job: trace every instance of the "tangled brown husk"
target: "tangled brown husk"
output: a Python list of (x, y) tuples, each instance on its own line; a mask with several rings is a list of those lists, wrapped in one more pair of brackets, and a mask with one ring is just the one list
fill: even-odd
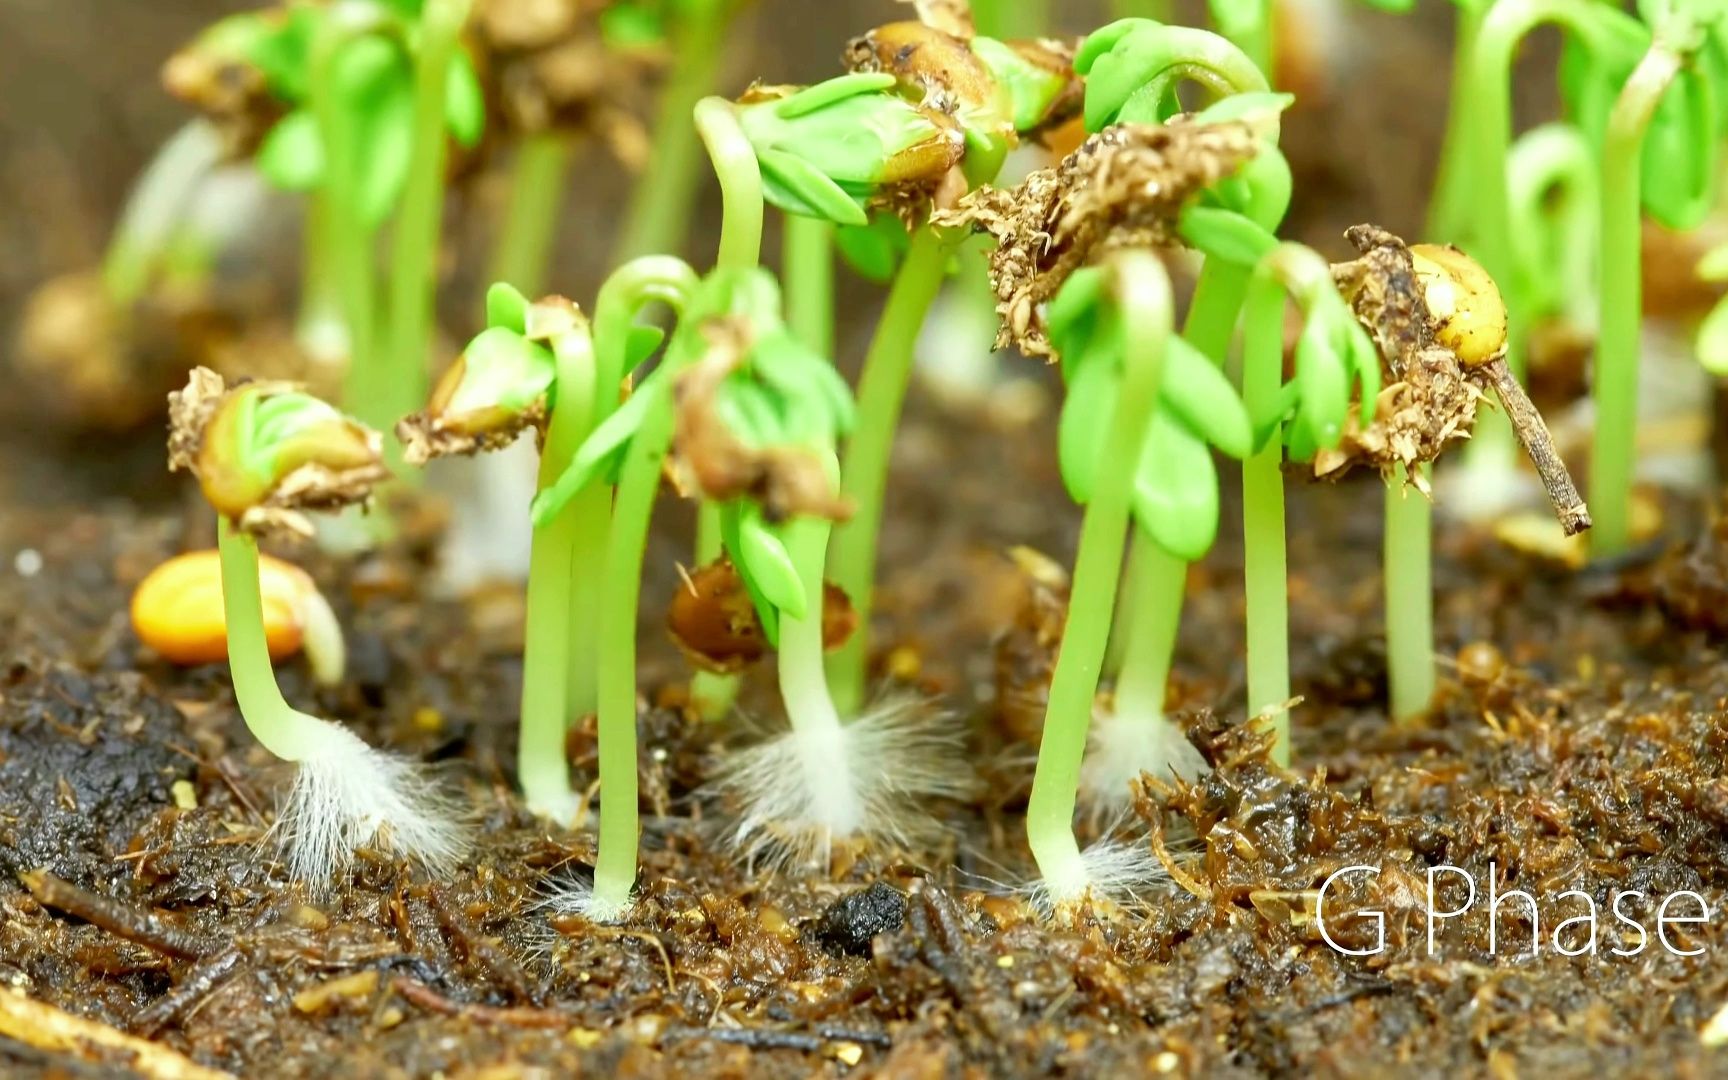
[(932, 223), (945, 227), (969, 227), (996, 237), (997, 247), (990, 257), (989, 276), (1003, 322), (996, 347), (1015, 345), (1026, 355), (1052, 357), (1042, 307), (1074, 272), (1119, 248), (1152, 248), (1180, 245), (1175, 229), (1182, 206), (1198, 192), (1235, 173), (1258, 152), (1259, 141), (1249, 123), (1195, 123), (1180, 119), (1161, 125), (1117, 124), (1093, 136), (1055, 167), (1038, 170), (1012, 189), (981, 188), (963, 199), (954, 211), (934, 214)]
[(1380, 350), (1387, 382), (1376, 400), (1372, 422), (1363, 425), (1359, 405), (1353, 405), (1339, 446), (1319, 451), (1312, 462), (1315, 477), (1337, 479), (1356, 466), (1374, 467), (1390, 480), (1403, 468), (1411, 484), (1428, 495), (1428, 480), (1417, 466), (1435, 461), (1448, 446), (1469, 437), (1487, 385), (1484, 373), (1462, 366), (1454, 353), (1435, 342), (1432, 319), (1413, 268), (1409, 249), (1400, 238), (1374, 225), (1357, 225), (1345, 233), (1362, 257), (1333, 266), (1335, 282)]

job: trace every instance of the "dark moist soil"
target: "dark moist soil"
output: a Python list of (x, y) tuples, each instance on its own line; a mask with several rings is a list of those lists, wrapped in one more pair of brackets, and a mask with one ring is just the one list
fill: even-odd
[[(467, 609), (414, 594), (421, 568), (408, 554), (317, 570), (337, 591), (353, 639), (354, 671), (340, 692), (313, 696), (298, 662), (281, 669), (288, 696), (350, 721), (369, 739), (442, 762), (483, 821), (481, 851), (448, 881), (426, 881), (373, 857), (330, 896), (306, 895), (261, 842), (282, 775), (244, 731), (219, 666), (180, 672), (142, 655), (125, 618), (129, 588), (160, 558), (208, 536), (207, 512), (171, 493), (145, 510), (44, 498), (86, 463), (54, 446), (5, 446), (0, 471), (14, 478), (0, 539), (0, 983), (241, 1076), (1250, 1075), (1696, 1075), (1719, 1071), (1698, 1030), (1728, 997), (1722, 906), (1728, 902), (1728, 781), (1722, 779), (1728, 678), (1705, 627), (1720, 619), (1728, 562), (1716, 548), (1559, 577), (1461, 529), (1442, 530), (1438, 568), (1443, 701), (1426, 725), (1389, 727), (1378, 603), (1378, 492), (1372, 482), (1296, 490), (1290, 515), (1297, 773), (1271, 768), (1241, 731), (1239, 555), (1232, 537), (1193, 576), (1176, 693), (1217, 771), (1197, 786), (1141, 800), (1175, 874), (1128, 909), (1052, 926), (999, 884), (1029, 880), (1017, 804), (1031, 748), (1006, 736), (989, 703), (994, 636), (1012, 624), (1022, 585), (1003, 549), (1028, 542), (1066, 564), (1077, 518), (1053, 473), (1049, 416), (1020, 427), (916, 408), (901, 446), (886, 550), (887, 644), (903, 646), (895, 665), (964, 716), (995, 796), (947, 810), (956, 850), (857, 860), (836, 877), (751, 873), (709, 842), (724, 810), (691, 797), (722, 734), (646, 706), (641, 720), (645, 833), (639, 907), (624, 927), (596, 927), (537, 907), (548, 888), (582, 877), (592, 839), (538, 825), (516, 803), (510, 768), (519, 667), (509, 603)], [(1526, 909), (1505, 904), (1491, 955), (1485, 902), (1440, 926), (1430, 955), (1421, 905), (1425, 869), (1444, 863), (1542, 897), (1542, 950), (1532, 959)], [(1676, 957), (1655, 941), (1653, 905), (1626, 907), (1653, 932), (1645, 948), (1609, 914), (1614, 892), (1630, 888), (1652, 897), (1693, 889), (1710, 903), (1710, 921), (1669, 930)], [(111, 1055), (100, 1068), (0, 1037), (5, 1076), (154, 1075)], [(1372, 908), (1385, 912), (1385, 952), (1354, 958), (1327, 946), (1312, 918), (1313, 892), (1336, 869), (1361, 864), (1328, 894), (1340, 946), (1372, 947), (1372, 924), (1335, 913)], [(1552, 946), (1554, 924), (1581, 911), (1583, 892), (1602, 910), (1598, 955), (1565, 957)], [(677, 658), (650, 623), (644, 690), (675, 698)], [(653, 560), (663, 597), (679, 544), (668, 527)], [(100, 451), (112, 463), (161, 453), (151, 440)], [(572, 737), (580, 785), (591, 777), (592, 735)], [(1462, 885), (1444, 875), (1440, 904), (1459, 907)], [(176, 807), (178, 781), (189, 782), (197, 808)]]

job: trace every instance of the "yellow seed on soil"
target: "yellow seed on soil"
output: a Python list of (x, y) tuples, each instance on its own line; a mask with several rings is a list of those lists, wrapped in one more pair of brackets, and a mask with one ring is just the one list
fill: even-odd
[(1410, 246), (1413, 268), (1433, 320), (1435, 340), (1454, 353), (1465, 367), (1478, 366), (1503, 356), (1507, 331), (1506, 307), (1497, 284), (1482, 266), (1458, 249), (1449, 246), (1422, 244)]
[[(131, 600), (131, 622), (140, 640), (171, 663), (189, 665), (221, 661), (228, 653), (219, 555), (214, 549), (181, 554), (162, 563), (141, 582)], [(331, 609), (309, 574), (292, 564), (267, 556), (260, 556), (259, 573), (266, 641), (273, 662), (290, 657), (305, 647), (318, 680), (326, 684), (340, 680), (345, 660), (340, 628)]]
[(171, 786), (171, 792), (174, 803), (179, 809), (188, 811), (196, 809), (198, 805), (195, 786), (189, 781), (185, 780), (177, 780)]
[(299, 992), (293, 998), (294, 1008), (303, 1014), (314, 1015), (334, 1008), (346, 1001), (354, 1001), (368, 997), (375, 992), (379, 984), (379, 971), (373, 969), (325, 981), (318, 985)]
[(834, 1058), (848, 1067), (854, 1067), (861, 1061), (863, 1054), (863, 1048), (858, 1042), (844, 1041), (835, 1044), (831, 1051)]
[(444, 716), (438, 709), (428, 706), (424, 706), (415, 710), (412, 716), (412, 723), (415, 729), (425, 734), (438, 734), (444, 727)]

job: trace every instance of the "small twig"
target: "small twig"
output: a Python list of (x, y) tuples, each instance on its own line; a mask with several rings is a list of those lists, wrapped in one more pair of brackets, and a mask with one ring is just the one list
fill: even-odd
[(455, 1002), (422, 983), (400, 974), (392, 979), (391, 987), (406, 1000), (427, 1010), (441, 1015), (465, 1018), (479, 1023), (518, 1027), (560, 1030), (576, 1026), (577, 1020), (567, 1013), (553, 1010), (523, 1007), (501, 1008), (477, 1004)]
[(1565, 534), (1570, 537), (1591, 528), (1592, 522), (1588, 510), (1555, 446), (1549, 429), (1504, 360), (1500, 357), (1482, 366), (1493, 385), (1518, 439), (1539, 474)]
[(680, 1026), (668, 1030), (665, 1036), (667, 1041), (697, 1039), (741, 1046), (754, 1050), (788, 1049), (820, 1054), (829, 1043), (846, 1042), (883, 1047), (891, 1045), (889, 1038), (881, 1033), (856, 1031), (833, 1027), (819, 1028), (816, 1033), (752, 1028), (703, 1028)]
[(540, 1004), (542, 999), (539, 989), (532, 985), (526, 973), (495, 941), (480, 934), (450, 902), (442, 889), (435, 886), (428, 890), (432, 906), (444, 931), (464, 956), (478, 965), (519, 1000)]
[(628, 937), (646, 941), (657, 951), (661, 960), (667, 984), (667, 990), (669, 994), (676, 992), (677, 987), (674, 970), (667, 949), (659, 937), (647, 931), (624, 928), (594, 926), (589, 928), (589, 932), (597, 936), (619, 938)]
[(166, 955), (183, 959), (199, 959), (211, 953), (215, 945), (203, 936), (172, 925), (153, 911), (88, 891), (61, 879), (44, 869), (20, 873), (19, 878), (35, 899), (44, 905), (72, 915), (115, 935)]
[(131, 1030), (145, 1036), (153, 1035), (165, 1025), (175, 1020), (199, 1002), (234, 970), (241, 959), (241, 954), (231, 946), (208, 957), (195, 966), (187, 976), (170, 992), (136, 1012), (127, 1025)]

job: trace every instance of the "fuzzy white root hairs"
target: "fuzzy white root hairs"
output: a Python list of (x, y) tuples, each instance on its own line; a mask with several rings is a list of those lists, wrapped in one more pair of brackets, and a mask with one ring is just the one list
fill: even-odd
[[(577, 915), (595, 924), (615, 924), (623, 921), (634, 905), (633, 898), (617, 903), (602, 902), (596, 898), (591, 881), (567, 880), (550, 885), (541, 899), (533, 907), (564, 915)], [(546, 946), (546, 956), (555, 952), (554, 944), (549, 942)]]
[(1146, 839), (1108, 839), (1095, 842), (1080, 853), (1084, 872), (1084, 886), (1059, 891), (1042, 878), (1027, 887), (1028, 901), (1039, 913), (1061, 917), (1087, 901), (1097, 908), (1123, 908), (1142, 907), (1150, 903), (1150, 894), (1170, 882), (1169, 874), (1153, 853)]
[(416, 763), (374, 748), (343, 726), (329, 722), (315, 752), (298, 762), (292, 787), (267, 838), (273, 837), (284, 851), (292, 877), (319, 889), (348, 868), (357, 849), (371, 844), (431, 870), (445, 870), (464, 856), (470, 847), (470, 831), (460, 804)]
[(974, 775), (964, 753), (963, 734), (949, 716), (932, 711), (915, 698), (884, 701), (838, 730), (782, 731), (753, 746), (729, 753), (710, 789), (739, 813), (727, 839), (753, 863), (827, 865), (833, 844), (850, 842), (898, 850), (914, 850), (940, 841), (945, 829), (926, 813), (927, 800), (964, 798), (974, 787)]
[(1190, 781), (1208, 771), (1207, 763), (1178, 726), (1162, 716), (1123, 714), (1097, 709), (1094, 715), (1082, 769), (1080, 798), (1089, 811), (1096, 815), (1113, 815), (1127, 809), (1132, 802), (1131, 782), (1144, 772), (1166, 781), (1177, 775)]

